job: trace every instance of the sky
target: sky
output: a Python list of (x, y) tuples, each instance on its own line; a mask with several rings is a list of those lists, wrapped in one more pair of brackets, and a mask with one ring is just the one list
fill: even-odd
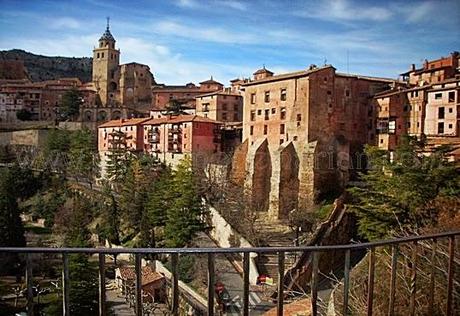
[(250, 77), (254, 71), (264, 66), (277, 74), (305, 69), (311, 64), (331, 64), (340, 72), (395, 78), (414, 63), (419, 67), (424, 59), (436, 59), (460, 50), (460, 0), (390, 0), (386, 1), (336, 0), (271, 1), (267, 0), (156, 0), (149, 1), (121, 0), (106, 1), (100, 0), (59, 1), (43, 0), (0, 0), (0, 50), (19, 49), (48, 56), (91, 57), (93, 48), (106, 28), (106, 17), (110, 15), (110, 29), (121, 52), (121, 63), (138, 62), (149, 66), (157, 82), (171, 84), (197, 83), (212, 77), (228, 86), (229, 80), (239, 77)]

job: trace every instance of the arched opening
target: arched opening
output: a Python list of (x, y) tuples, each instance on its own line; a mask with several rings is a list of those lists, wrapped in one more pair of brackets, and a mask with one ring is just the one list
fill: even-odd
[(92, 119), (93, 115), (91, 111), (85, 111), (84, 113), (83, 120), (87, 122), (92, 121)]
[(112, 115), (111, 118), (114, 119), (120, 119), (121, 117), (122, 116), (120, 111), (114, 111), (113, 113), (112, 111)]
[(110, 81), (109, 87), (110, 91), (116, 91), (117, 89), (117, 85), (116, 83), (112, 81), (111, 83)]
[(101, 112), (98, 112), (97, 119), (97, 121), (103, 121), (107, 120), (107, 112), (103, 111), (99, 111)]

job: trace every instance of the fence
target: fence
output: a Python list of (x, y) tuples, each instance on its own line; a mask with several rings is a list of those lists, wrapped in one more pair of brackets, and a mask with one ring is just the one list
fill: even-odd
[[(343, 315), (348, 315), (348, 300), (350, 269), (350, 253), (355, 250), (361, 250), (366, 249), (369, 253), (367, 309), (367, 315), (373, 315), (375, 256), (375, 248), (392, 246), (392, 257), (389, 304), (389, 315), (392, 315), (395, 298), (396, 266), (399, 246), (413, 244), (413, 257), (417, 258), (418, 250), (417, 243), (421, 241), (431, 241), (435, 243), (440, 240), (447, 239), (449, 244), (447, 280), (445, 285), (447, 294), (446, 315), (454, 315), (453, 304), (455, 239), (460, 234), (460, 230), (450, 232), (420, 236), (406, 237), (397, 239), (347, 245), (284, 247), (232, 248), (133, 248), (129, 249), (91, 248), (0, 248), (0, 253), (17, 253), (26, 255), (26, 274), (28, 315), (33, 315), (33, 280), (30, 254), (37, 253), (53, 253), (62, 255), (63, 305), (63, 315), (69, 316), (69, 274), (68, 255), (78, 253), (97, 254), (99, 258), (99, 315), (106, 315), (105, 260), (106, 255), (114, 255), (122, 253), (134, 254), (136, 275), (135, 284), (135, 307), (136, 315), (142, 315), (141, 260), (143, 255), (152, 254), (167, 254), (171, 256), (172, 277), (171, 314), (178, 315), (179, 311), (178, 262), (179, 254), (207, 254), (207, 262), (208, 288), (207, 307), (209, 316), (214, 316), (215, 255), (220, 254), (243, 254), (243, 299), (242, 314), (245, 316), (249, 315), (249, 275), (250, 253), (278, 253), (278, 280), (283, 280), (285, 269), (284, 261), (286, 252), (311, 252), (313, 259), (310, 288), (311, 306), (311, 315), (318, 316), (318, 261), (320, 253), (339, 250), (345, 252), (344, 271)], [(416, 259), (411, 266), (411, 302), (408, 311), (411, 315), (415, 315), (415, 301), (417, 277)], [(285, 296), (282, 282), (278, 282), (276, 299), (277, 305), (277, 314), (282, 316)], [(435, 291), (434, 280), (435, 269), (434, 264), (431, 268), (430, 288), (429, 309), (433, 309)]]

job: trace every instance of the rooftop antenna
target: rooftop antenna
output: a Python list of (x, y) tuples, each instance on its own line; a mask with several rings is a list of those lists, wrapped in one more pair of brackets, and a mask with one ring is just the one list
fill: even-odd
[(107, 30), (109, 30), (109, 26), (110, 18), (109, 16), (106, 17), (107, 21)]
[(349, 74), (349, 51), (347, 48), (347, 74)]
[(324, 65), (328, 64), (327, 63), (327, 58), (324, 58)]

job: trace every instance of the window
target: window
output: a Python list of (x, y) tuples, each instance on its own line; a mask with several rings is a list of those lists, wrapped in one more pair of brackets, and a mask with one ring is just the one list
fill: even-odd
[(280, 96), (281, 101), (286, 101), (286, 96), (287, 98), (286, 93), (286, 89), (281, 89)]
[(327, 92), (327, 95), (331, 95), (332, 93), (329, 89)]
[(438, 99), (442, 99), (442, 93), (436, 93), (435, 95), (435, 99), (438, 100)]
[(254, 110), (250, 112), (250, 119), (251, 121), (255, 121), (256, 112)]
[(262, 114), (262, 110), (258, 109), (260, 110), (257, 110), (257, 114), (260, 115)]
[(415, 91), (415, 97), (418, 97), (418, 91)]
[(101, 58), (104, 58), (104, 53), (101, 53)]
[(280, 145), (285, 141), (282, 139), (280, 139)]
[(276, 114), (276, 108), (272, 108), (271, 110), (271, 114)]
[(280, 118), (283, 120), (286, 119), (286, 110), (285, 108), (281, 108), (280, 114)]
[(227, 113), (225, 112), (223, 113), (222, 114), (222, 120), (227, 120)]
[(97, 53), (97, 58), (100, 58), (100, 53)]
[(451, 106), (449, 109), (449, 113), (453, 113), (453, 108)]
[(267, 135), (268, 131), (268, 126), (266, 125), (264, 125), (264, 135)]
[(445, 123), (441, 122), (439, 123), (438, 124), (438, 134), (443, 134), (444, 132), (444, 124)]
[(455, 91), (452, 91), (448, 93), (448, 101), (449, 103), (454, 102), (455, 102)]
[(265, 114), (264, 117), (265, 120), (269, 120), (269, 114), (270, 110), (269, 109), (265, 109), (264, 114)]
[(250, 97), (251, 103), (251, 104), (255, 104), (256, 102), (256, 94), (254, 93), (252, 93)]
[(445, 108), (443, 107), (439, 107), (438, 110), (438, 119), (444, 119), (445, 117)]
[(448, 127), (450, 129), (454, 128), (453, 127), (453, 124), (449, 124)]
[(253, 135), (254, 130), (254, 126), (250, 126), (250, 135)]
[(280, 134), (285, 134), (285, 124), (281, 124), (280, 127)]
[(301, 114), (297, 114), (297, 121), (300, 122), (301, 120)]
[(350, 95), (350, 91), (348, 90), (345, 91), (346, 97), (349, 97)]
[(270, 102), (270, 91), (265, 91), (264, 98), (264, 102)]
[(294, 136), (293, 139), (293, 141), (297, 141), (298, 140), (298, 136)]

